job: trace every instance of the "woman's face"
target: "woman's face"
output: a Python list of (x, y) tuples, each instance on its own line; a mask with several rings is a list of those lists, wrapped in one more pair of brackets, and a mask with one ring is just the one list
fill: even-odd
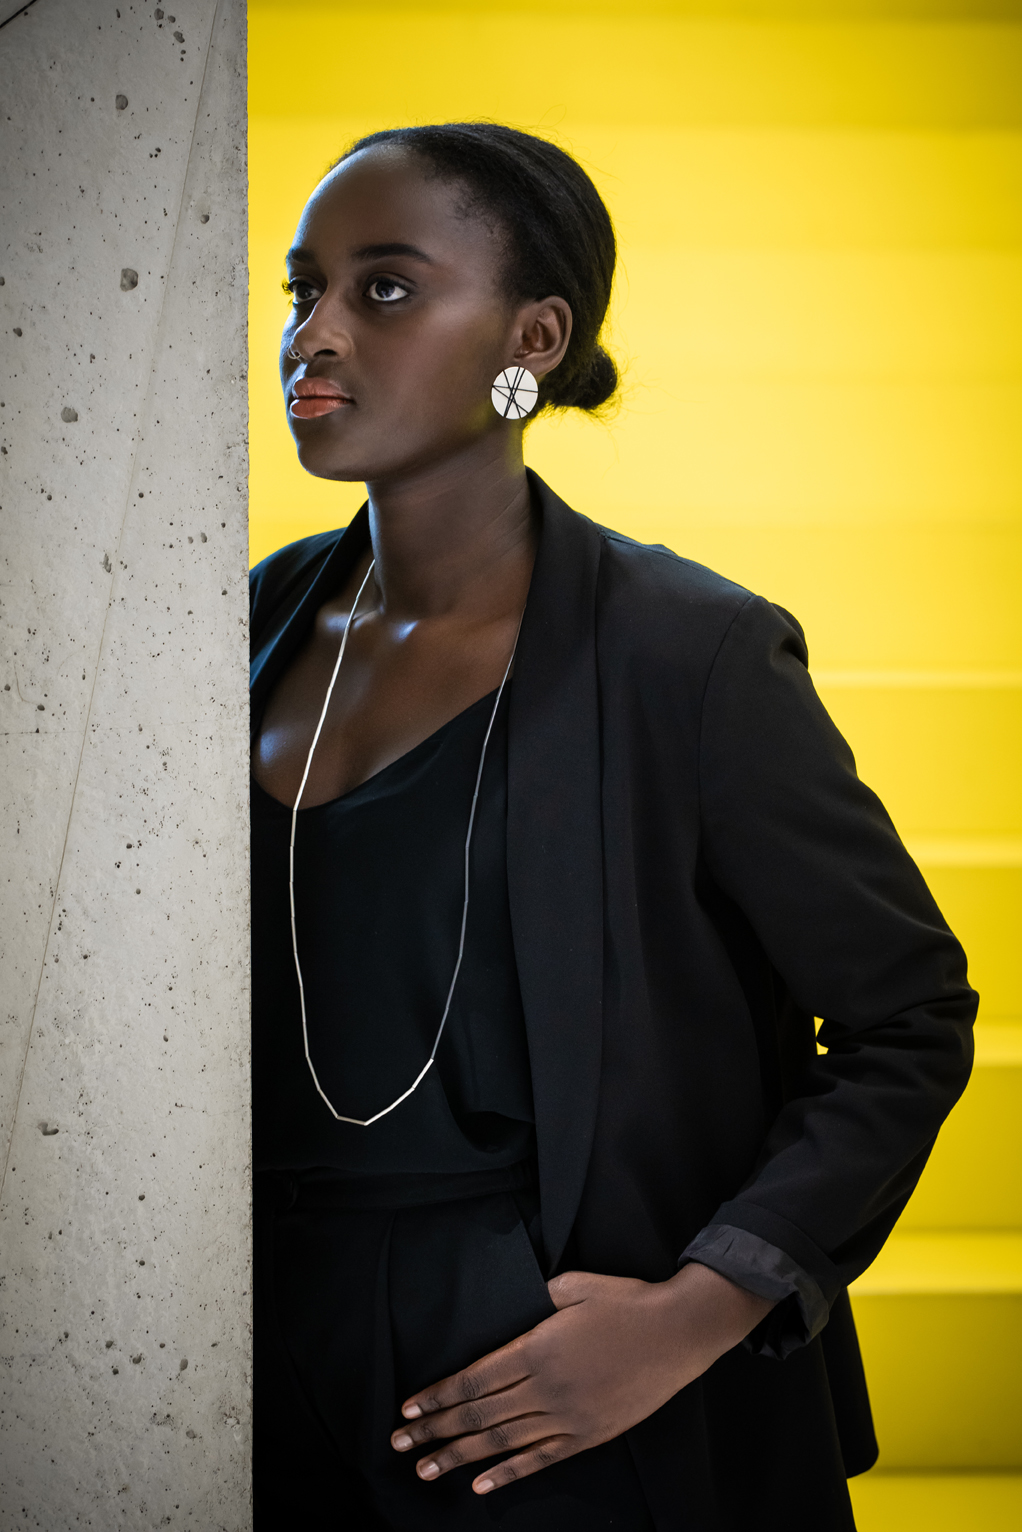
[[(499, 291), (501, 251), (498, 238), (484, 219), (463, 213), (464, 189), (428, 175), (420, 159), (400, 146), (381, 146), (358, 153), (331, 173), (316, 190), (303, 213), (286, 265), (294, 304), (282, 337), (280, 365), (289, 422), (303, 467), (317, 476), (342, 480), (382, 480), (430, 466), (490, 433), (515, 430), (495, 413), (489, 398), (492, 380), (505, 367), (522, 361), (540, 376), (552, 366), (549, 354), (522, 355), (522, 321), (542, 305), (516, 307)], [(566, 345), (571, 316), (563, 304), (567, 321), (557, 357)], [(292, 345), (304, 360), (296, 361), (286, 353)]]

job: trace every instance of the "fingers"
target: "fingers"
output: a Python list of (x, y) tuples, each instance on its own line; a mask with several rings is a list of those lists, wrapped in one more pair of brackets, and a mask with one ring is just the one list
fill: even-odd
[(489, 1395), (509, 1388), (528, 1377), (530, 1372), (523, 1342), (525, 1337), (519, 1338), (483, 1358), (466, 1369), (413, 1396), (402, 1405), (402, 1414), (406, 1420), (416, 1420), (462, 1404), (479, 1401)]
[(552, 1436), (539, 1440), (526, 1450), (487, 1470), (473, 1482), (473, 1490), (479, 1494), (484, 1494), (537, 1472), (572, 1455), (578, 1448), (572, 1446), (568, 1437)]
[[(536, 1410), (529, 1385), (542, 1356), (534, 1353), (530, 1366), (530, 1332), (464, 1370), (411, 1397), (401, 1408), (407, 1423), (391, 1435), (393, 1448), (403, 1453), (425, 1443), (454, 1437), (415, 1465), (417, 1475), (431, 1481), (459, 1466), (508, 1452), (517, 1454), (479, 1477), (472, 1487), (481, 1494), (535, 1472), (581, 1449), (568, 1435), (550, 1434), (554, 1423), (546, 1410)], [(558, 1308), (582, 1301), (580, 1293), (561, 1292)]]
[(478, 1400), (424, 1416), (399, 1428), (392, 1434), (391, 1441), (396, 1450), (405, 1451), (414, 1446), (462, 1435), (474, 1435), (530, 1412), (530, 1403), (525, 1390), (520, 1383), (508, 1390), (485, 1396)]
[(550, 1436), (550, 1422), (547, 1416), (526, 1416), (501, 1422), (486, 1431), (464, 1437), (445, 1445), (416, 1463), (416, 1471), (420, 1478), (430, 1480), (437, 1478), (455, 1468), (517, 1449), (529, 1447)]

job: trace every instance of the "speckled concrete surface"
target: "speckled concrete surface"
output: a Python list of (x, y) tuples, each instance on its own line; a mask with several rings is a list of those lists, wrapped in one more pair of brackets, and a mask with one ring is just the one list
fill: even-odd
[(0, 28), (0, 92), (6, 116), (0, 174), (0, 577), (3, 606), (0, 664), (0, 948), (0, 1528), (244, 1529), (249, 1526), (249, 1348), (246, 446), (245, 11), (243, 0), (179, 0), (168, 9), (102, 0), (41, 0)]

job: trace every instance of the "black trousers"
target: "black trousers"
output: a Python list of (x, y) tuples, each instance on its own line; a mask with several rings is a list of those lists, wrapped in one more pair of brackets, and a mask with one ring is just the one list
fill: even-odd
[(554, 1312), (530, 1238), (536, 1194), (507, 1191), (426, 1206), (360, 1209), (315, 1205), (257, 1181), (255, 1301), (255, 1525), (258, 1532), (291, 1532), (313, 1526), (317, 1532), (434, 1532), (655, 1532), (626, 1441), (619, 1438), (482, 1497), (469, 1487), (484, 1464), (465, 1465), (431, 1483), (420, 1480), (413, 1469), (425, 1448), (398, 1455), (389, 1444), (390, 1433), (401, 1423), (400, 1405), (409, 1394), (460, 1369), (535, 1325)]

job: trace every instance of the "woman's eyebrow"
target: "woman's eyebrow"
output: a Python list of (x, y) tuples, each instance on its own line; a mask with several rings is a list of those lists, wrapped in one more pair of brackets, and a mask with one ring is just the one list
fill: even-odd
[[(387, 242), (363, 246), (350, 252), (350, 258), (357, 261), (376, 260), (391, 256), (402, 256), (417, 260), (425, 264), (436, 264), (433, 258), (414, 245), (401, 242)], [(317, 265), (316, 258), (313, 252), (305, 247), (298, 246), (290, 248), (285, 257), (285, 263), (291, 264)]]
[(350, 252), (353, 260), (375, 260), (390, 256), (403, 256), (428, 264), (435, 264), (434, 260), (419, 248), (407, 243), (395, 242), (388, 242), (363, 246)]

